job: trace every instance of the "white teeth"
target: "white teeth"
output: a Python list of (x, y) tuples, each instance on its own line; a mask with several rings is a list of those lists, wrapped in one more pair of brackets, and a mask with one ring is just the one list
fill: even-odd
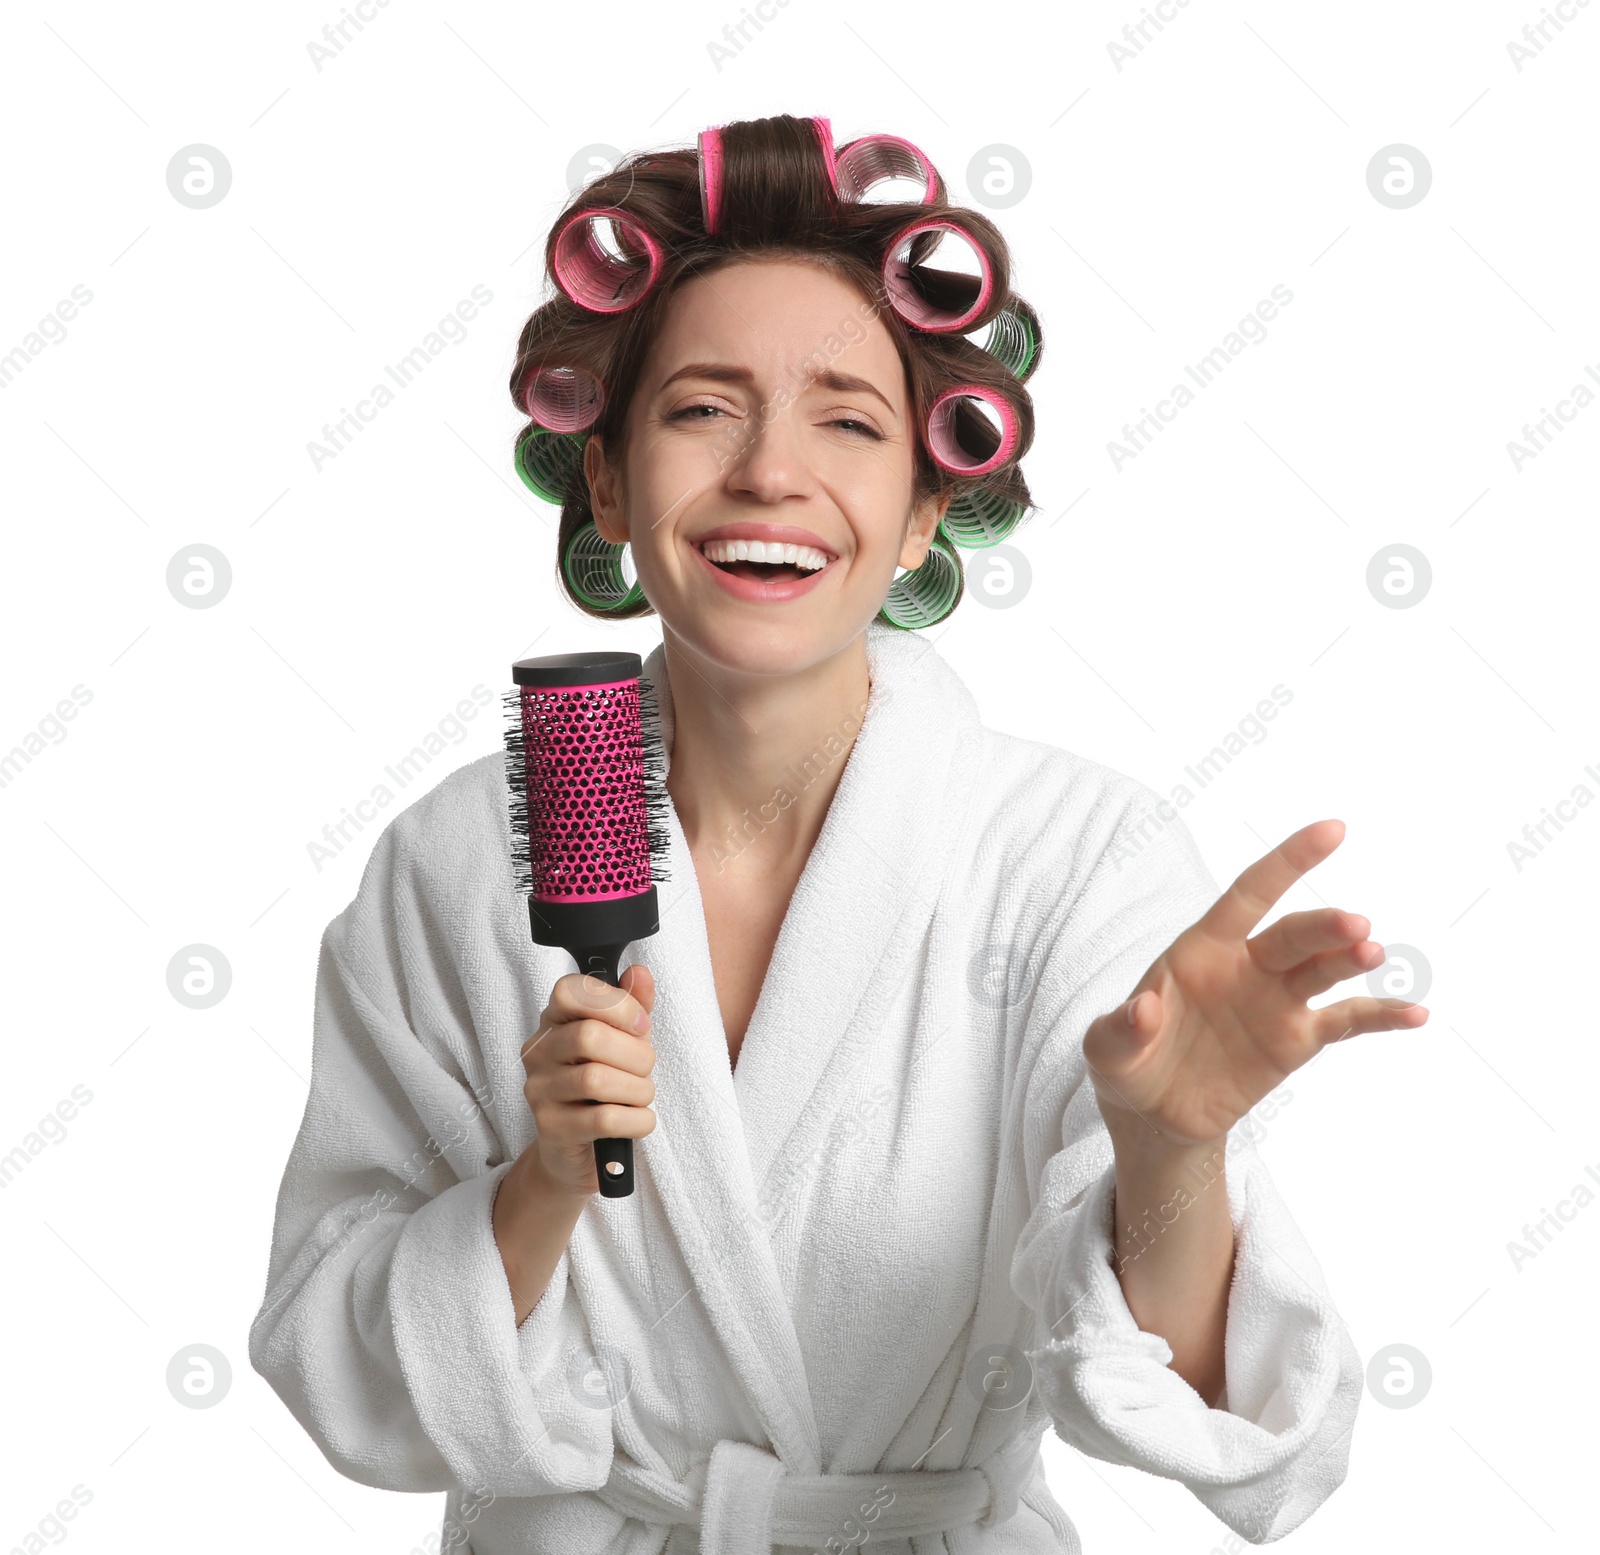
[(827, 555), (815, 547), (775, 542), (740, 540), (709, 540), (701, 546), (704, 555), (712, 562), (743, 560), (770, 563), (787, 563), (809, 571), (818, 570), (829, 564)]

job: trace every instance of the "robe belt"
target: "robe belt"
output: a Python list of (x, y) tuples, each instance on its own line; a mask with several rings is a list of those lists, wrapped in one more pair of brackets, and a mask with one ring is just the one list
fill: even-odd
[(772, 1545), (805, 1545), (824, 1550), (829, 1539), (838, 1539), (837, 1548), (863, 1542), (863, 1533), (875, 1538), (925, 1536), (971, 1525), (994, 1526), (1015, 1515), (1020, 1494), (1039, 1466), (1039, 1438), (1023, 1431), (977, 1466), (962, 1469), (893, 1471), (866, 1474), (792, 1475), (772, 1452), (729, 1438), (715, 1443), (700, 1489), (664, 1478), (621, 1456), (614, 1459), (610, 1480), (593, 1493), (618, 1513), (654, 1525), (684, 1524), (698, 1528), (701, 1555), (770, 1555)]

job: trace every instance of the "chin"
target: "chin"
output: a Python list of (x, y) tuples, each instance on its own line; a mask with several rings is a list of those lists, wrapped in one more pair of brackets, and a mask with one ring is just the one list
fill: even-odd
[(867, 620), (840, 619), (837, 610), (796, 612), (788, 620), (739, 620), (731, 611), (714, 612), (721, 619), (711, 620), (704, 614), (689, 622), (663, 620), (677, 638), (701, 657), (731, 672), (777, 677), (803, 672), (845, 651), (866, 630)]

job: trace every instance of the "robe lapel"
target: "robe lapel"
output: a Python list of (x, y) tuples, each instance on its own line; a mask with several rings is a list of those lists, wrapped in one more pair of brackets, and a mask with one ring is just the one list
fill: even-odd
[[(901, 986), (931, 916), (948, 852), (939, 839), (962, 820), (976, 773), (979, 719), (971, 694), (927, 642), (874, 622), (866, 638), (872, 687), (868, 708), (821, 830), (786, 912), (734, 1074), (716, 996), (702, 898), (685, 834), (669, 801), (669, 879), (660, 884), (661, 932), (633, 948), (658, 981), (654, 1027), (658, 1128), (640, 1144), (697, 1289), (778, 1455), (798, 1474), (821, 1473), (819, 1441), (800, 1346), (766, 1230), (773, 1182), (849, 1099), (845, 1076), (866, 1054), (884, 1011)], [(674, 715), (661, 646), (644, 661), (644, 676), (655, 685), (670, 765)]]

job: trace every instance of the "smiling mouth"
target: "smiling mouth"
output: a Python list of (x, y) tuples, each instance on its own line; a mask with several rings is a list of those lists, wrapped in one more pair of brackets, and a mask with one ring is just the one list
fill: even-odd
[(814, 547), (740, 540), (736, 541), (706, 541), (698, 547), (711, 564), (732, 575), (757, 582), (791, 581), (805, 578), (824, 568), (832, 558)]

